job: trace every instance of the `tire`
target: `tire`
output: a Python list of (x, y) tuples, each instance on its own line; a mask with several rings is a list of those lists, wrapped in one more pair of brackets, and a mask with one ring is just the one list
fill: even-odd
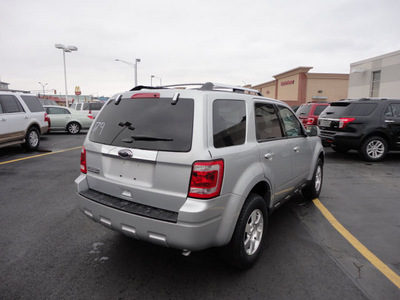
[(38, 129), (34, 127), (32, 127), (28, 129), (28, 130), (25, 137), (25, 142), (23, 145), (23, 147), (29, 151), (34, 151), (38, 149), (40, 142), (40, 134)]
[(386, 155), (388, 150), (388, 146), (386, 141), (382, 138), (378, 136), (374, 136), (370, 138), (369, 138), (364, 142), (359, 151), (360, 153), (366, 161), (370, 161), (371, 162), (383, 160), (383, 159)]
[(223, 248), (222, 254), (224, 255), (224, 259), (230, 264), (236, 268), (243, 270), (250, 268), (256, 261), (259, 257), (263, 247), (262, 246), (265, 239), (265, 233), (267, 228), (268, 216), (265, 201), (259, 194), (250, 194), (246, 200), (238, 219), (233, 235), (229, 244)]
[(76, 122), (72, 122), (67, 125), (67, 131), (71, 134), (78, 134), (80, 132), (81, 128), (80, 124)]
[(310, 200), (314, 200), (312, 199), (318, 198), (321, 191), (323, 179), (323, 164), (321, 159), (318, 159), (316, 167), (314, 171), (313, 177), (309, 185), (302, 189), (302, 193), (305, 199)]

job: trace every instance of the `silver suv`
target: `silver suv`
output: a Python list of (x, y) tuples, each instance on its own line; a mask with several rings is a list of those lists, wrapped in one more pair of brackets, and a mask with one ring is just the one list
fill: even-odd
[(95, 120), (85, 140), (81, 155), (81, 174), (76, 180), (79, 205), (84, 214), (103, 225), (132, 237), (168, 247), (182, 249), (184, 254), (216, 246), (222, 246), (226, 258), (235, 266), (241, 269), (249, 268), (259, 256), (265, 236), (269, 214), (300, 190), (308, 200), (319, 196), (322, 183), (324, 154), (316, 126), (308, 133), (290, 108), (283, 102), (263, 97), (256, 91), (244, 88), (206, 83), (197, 88), (193, 85), (160, 87), (137, 87), (109, 100)]
[(46, 133), (48, 130), (48, 124), (43, 106), (35, 95), (30, 94), (0, 91), (0, 148), (17, 144), (21, 144), (28, 150), (33, 151), (38, 148), (40, 141), (40, 135)]

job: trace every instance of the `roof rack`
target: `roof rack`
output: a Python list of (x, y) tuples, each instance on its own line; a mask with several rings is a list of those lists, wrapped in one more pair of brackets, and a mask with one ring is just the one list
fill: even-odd
[(197, 89), (201, 90), (212, 91), (230, 91), (236, 93), (245, 93), (254, 94), (259, 96), (263, 96), (262, 95), (258, 90), (246, 88), (239, 86), (228, 85), (224, 84), (220, 84), (209, 82), (205, 83), (197, 83), (181, 84), (167, 85), (154, 87), (144, 86), (137, 86), (130, 90), (131, 91), (138, 91), (144, 89), (154, 89), (175, 88), (179, 88), (177, 87), (183, 88), (195, 86), (201, 86)]

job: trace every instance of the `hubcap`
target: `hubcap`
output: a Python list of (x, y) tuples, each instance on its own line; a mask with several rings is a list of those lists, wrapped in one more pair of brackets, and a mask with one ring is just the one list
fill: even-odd
[(69, 131), (74, 134), (78, 132), (79, 128), (79, 125), (75, 124), (70, 124), (69, 127)]
[(320, 165), (318, 165), (317, 170), (315, 176), (315, 190), (318, 191), (320, 190), (322, 183), (322, 169)]
[(35, 147), (38, 143), (39, 142), (39, 138), (37, 133), (36, 131), (32, 131), (31, 133), (30, 131), (29, 138), (29, 144), (32, 146), (30, 147)]
[(367, 146), (366, 151), (369, 157), (374, 158), (379, 158), (384, 154), (385, 148), (384, 144), (381, 141), (377, 140), (372, 140)]
[(258, 208), (252, 212), (247, 221), (244, 238), (244, 246), (245, 250), (248, 255), (252, 255), (256, 252), (260, 245), (263, 233), (263, 228), (264, 220), (262, 212)]

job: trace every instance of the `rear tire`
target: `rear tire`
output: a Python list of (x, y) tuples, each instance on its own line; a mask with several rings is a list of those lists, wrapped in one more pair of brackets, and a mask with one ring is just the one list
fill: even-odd
[(382, 138), (378, 136), (374, 136), (374, 137), (369, 138), (364, 142), (359, 151), (361, 155), (362, 155), (364, 159), (371, 162), (383, 160), (383, 159), (386, 155), (388, 150), (387, 142)]
[(71, 134), (78, 134), (80, 132), (81, 128), (80, 124), (76, 123), (77, 122), (72, 122), (67, 125), (67, 131)]
[(38, 149), (40, 142), (40, 134), (38, 129), (34, 127), (31, 127), (27, 132), (25, 138), (25, 142), (23, 145), (23, 147), (29, 151), (34, 151)]
[(250, 268), (256, 261), (259, 257), (262, 251), (262, 247), (267, 227), (268, 217), (266, 206), (264, 199), (259, 194), (250, 194), (246, 200), (238, 219), (232, 238), (229, 244), (223, 248), (223, 254), (228, 263), (237, 268), (242, 270)]
[(301, 190), (304, 197), (308, 200), (312, 200), (319, 197), (319, 195), (321, 191), (323, 179), (323, 164), (321, 159), (318, 159), (316, 167), (310, 184)]

